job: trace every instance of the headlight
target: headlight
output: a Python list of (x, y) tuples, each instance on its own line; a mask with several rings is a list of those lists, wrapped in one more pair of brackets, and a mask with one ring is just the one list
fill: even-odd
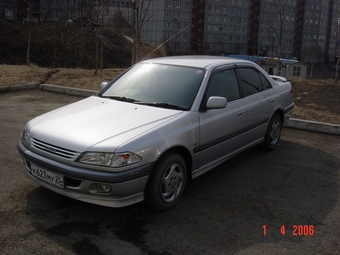
[(81, 163), (88, 164), (102, 166), (110, 166), (114, 155), (113, 153), (109, 153), (91, 152), (87, 152), (80, 156), (81, 157), (77, 161)]
[(119, 153), (115, 154), (113, 153), (91, 152), (87, 152), (83, 154), (82, 154), (78, 160), (76, 160), (80, 163), (95, 165), (100, 166), (115, 167), (119, 167), (126, 166), (128, 165), (137, 163), (141, 161), (140, 157), (133, 153), (128, 152), (124, 153)]
[(21, 133), (21, 141), (27, 145), (28, 146), (30, 146), (30, 137), (27, 131), (26, 132), (26, 128), (24, 128)]
[(114, 167), (119, 167), (128, 165), (137, 163), (141, 161), (141, 158), (135, 154), (133, 153), (125, 152), (127, 153), (119, 153), (114, 155), (113, 161), (111, 166)]

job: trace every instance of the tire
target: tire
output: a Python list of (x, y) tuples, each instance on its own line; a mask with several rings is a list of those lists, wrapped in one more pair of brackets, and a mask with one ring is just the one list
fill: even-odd
[(281, 134), (282, 128), (282, 121), (280, 117), (276, 112), (272, 117), (270, 121), (266, 132), (265, 137), (263, 144), (265, 150), (273, 150), (278, 146)]
[(182, 195), (185, 188), (187, 177), (187, 170), (186, 165), (184, 159), (180, 155), (176, 153), (170, 152), (161, 157), (156, 163), (149, 177), (145, 190), (145, 203), (153, 209), (162, 211), (167, 210), (176, 205), (179, 201)]

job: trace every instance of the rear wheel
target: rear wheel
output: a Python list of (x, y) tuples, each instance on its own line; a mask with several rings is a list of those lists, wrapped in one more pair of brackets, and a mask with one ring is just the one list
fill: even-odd
[(156, 163), (150, 175), (145, 191), (145, 201), (147, 205), (154, 209), (159, 210), (166, 210), (172, 207), (178, 203), (183, 193), (185, 186), (187, 178), (187, 172), (186, 165), (184, 160), (179, 154), (171, 152), (161, 157)]
[(272, 117), (269, 123), (265, 137), (264, 143), (263, 144), (265, 149), (268, 150), (274, 150), (277, 146), (279, 143), (282, 127), (282, 121), (280, 117), (276, 112)]

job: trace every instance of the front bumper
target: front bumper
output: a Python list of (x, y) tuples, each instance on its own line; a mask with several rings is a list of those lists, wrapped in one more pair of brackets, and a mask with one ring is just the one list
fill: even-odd
[[(71, 198), (86, 202), (109, 207), (121, 207), (133, 204), (144, 200), (144, 189), (151, 171), (153, 164), (148, 164), (121, 172), (110, 172), (94, 170), (70, 165), (47, 158), (33, 152), (28, 149), (19, 141), (17, 145), (17, 148), (22, 158), (23, 164), (24, 165), (23, 170), (30, 179), (44, 187), (53, 191)], [(31, 164), (63, 176), (64, 178), (64, 188), (57, 187), (43, 180), (39, 179), (31, 174)], [(98, 184), (106, 184), (111, 187), (111, 191), (108, 193), (99, 192), (96, 188)]]

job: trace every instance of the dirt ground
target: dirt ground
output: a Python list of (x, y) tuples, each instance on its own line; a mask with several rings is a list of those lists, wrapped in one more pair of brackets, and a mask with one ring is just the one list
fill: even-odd
[(334, 80), (326, 80), (310, 79), (304, 80), (296, 79), (292, 79), (293, 93), (295, 105), (295, 108), (293, 112), (293, 117), (296, 118), (309, 120), (316, 121), (326, 122), (336, 124), (340, 124), (340, 83), (335, 83)]
[[(34, 65), (28, 66), (4, 65), (0, 65), (0, 86), (8, 86), (16, 84), (34, 83), (49, 84), (87, 89), (95, 90), (99, 90), (99, 84), (103, 81), (110, 81), (120, 73), (125, 69), (108, 69), (98, 70), (96, 75), (94, 70), (78, 69), (65, 69), (67, 68), (54, 69), (42, 68)], [(306, 79), (290, 79), (293, 87), (293, 93), (295, 104), (295, 108), (293, 112), (293, 117), (295, 118), (336, 124), (340, 124), (340, 82), (336, 83), (332, 80)]]

